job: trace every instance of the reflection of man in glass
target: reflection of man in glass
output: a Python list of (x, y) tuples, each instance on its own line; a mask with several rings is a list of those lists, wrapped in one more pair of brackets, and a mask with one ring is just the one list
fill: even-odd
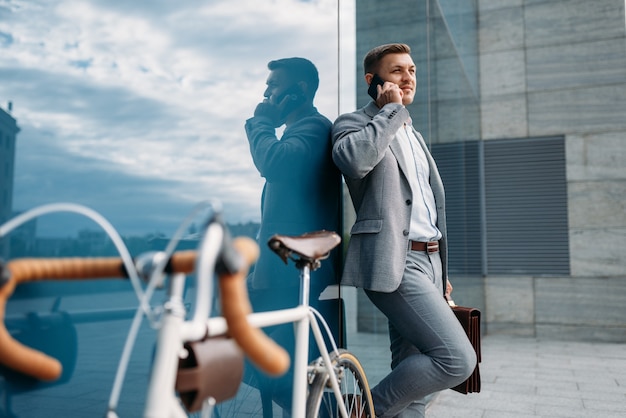
[[(263, 191), (261, 206), (262, 216), (259, 237), (261, 255), (254, 269), (250, 285), (250, 295), (255, 312), (297, 306), (299, 294), (299, 274), (292, 263), (285, 265), (280, 258), (269, 250), (266, 242), (273, 234), (294, 235), (323, 229), (337, 231), (339, 227), (339, 205), (340, 175), (331, 158), (331, 122), (317, 111), (313, 104), (319, 81), (317, 69), (310, 61), (303, 58), (286, 58), (270, 62), (264, 101), (257, 105), (253, 117), (247, 120), (245, 127), (253, 160), (260, 174), (266, 181)], [(326, 286), (337, 283), (335, 265), (336, 259), (324, 260), (321, 268), (311, 274), (311, 305), (318, 305), (318, 297)], [(289, 409), (291, 393), (291, 373), (285, 378), (272, 383), (274, 401)], [(267, 332), (293, 353), (293, 326), (289, 324)], [(276, 129), (284, 124), (285, 128), (281, 136), (277, 137)], [(277, 393), (276, 386), (285, 386), (285, 393)], [(334, 311), (325, 316), (331, 321), (338, 311)]]

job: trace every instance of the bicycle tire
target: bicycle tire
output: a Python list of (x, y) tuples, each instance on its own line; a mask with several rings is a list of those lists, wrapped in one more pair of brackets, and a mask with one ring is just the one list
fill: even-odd
[[(339, 374), (339, 384), (340, 390), (346, 403), (346, 407), (349, 417), (355, 416), (359, 418), (374, 418), (375, 416), (369, 385), (362, 365), (355, 355), (343, 348), (330, 354), (334, 370)], [(332, 418), (341, 416), (334, 394), (330, 386), (329, 375), (325, 371), (316, 375), (309, 387), (309, 392), (307, 397), (306, 418)]]

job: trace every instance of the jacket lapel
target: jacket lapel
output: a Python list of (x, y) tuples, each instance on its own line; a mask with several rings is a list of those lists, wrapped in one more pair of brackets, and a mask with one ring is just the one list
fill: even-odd
[(403, 152), (399, 141), (401, 140), (397, 132), (394, 139), (390, 144), (390, 150), (394, 155), (396, 159), (401, 170), (406, 178), (408, 178), (408, 168), (406, 164), (406, 159)]
[[(405, 177), (407, 177), (408, 169), (401, 146), (399, 142), (398, 133), (396, 133), (394, 140), (391, 141), (389, 146), (391, 151), (395, 157), (401, 170)], [(379, 109), (373, 101), (370, 101), (368, 105), (363, 108), (364, 113), (371, 119), (379, 112)]]

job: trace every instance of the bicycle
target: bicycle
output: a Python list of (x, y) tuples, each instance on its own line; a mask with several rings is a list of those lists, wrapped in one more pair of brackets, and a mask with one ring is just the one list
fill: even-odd
[[(248, 267), (258, 257), (258, 248), (252, 240), (243, 238), (230, 239), (216, 204), (210, 205), (211, 213), (196, 251), (175, 251), (177, 239), (188, 223), (183, 223), (164, 251), (143, 254), (133, 260), (113, 227), (97, 213), (79, 205), (57, 204), (34, 209), (0, 226), (0, 237), (33, 217), (56, 211), (71, 211), (90, 217), (108, 232), (121, 257), (70, 259), (14, 259), (3, 266), (0, 286), (0, 363), (38, 379), (55, 380), (61, 373), (59, 362), (14, 340), (4, 326), (5, 302), (19, 283), (37, 280), (57, 280), (126, 277), (130, 279), (139, 303), (117, 371), (108, 404), (107, 418), (117, 418), (116, 409), (130, 355), (139, 324), (144, 315), (154, 320), (155, 312), (149, 305), (150, 298), (157, 286), (168, 285), (168, 299), (162, 306), (163, 312), (158, 321), (158, 334), (145, 403), (143, 417), (184, 417), (197, 412), (204, 417), (210, 417), (215, 405), (234, 396), (240, 383), (244, 352), (255, 365), (270, 375), (279, 376), (287, 370), (290, 360), (286, 351), (265, 335), (259, 328), (288, 323), (296, 324), (296, 348), (294, 362), (294, 385), (292, 411), (294, 417), (313, 416), (374, 417), (370, 391), (363, 369), (357, 358), (347, 350), (338, 349), (325, 321), (308, 303), (309, 275), (341, 240), (334, 232), (321, 231), (296, 237), (275, 235), (268, 244), (285, 261), (292, 259), (300, 271), (301, 283), (300, 305), (293, 308), (252, 314), (246, 291), (245, 280)], [(183, 297), (186, 276), (196, 271), (196, 300), (192, 318), (188, 319)], [(213, 274), (218, 276), (223, 316), (210, 318)], [(321, 357), (307, 366), (310, 328)], [(318, 321), (325, 328), (332, 350), (328, 350)], [(146, 278), (148, 285), (143, 290), (139, 276)]]

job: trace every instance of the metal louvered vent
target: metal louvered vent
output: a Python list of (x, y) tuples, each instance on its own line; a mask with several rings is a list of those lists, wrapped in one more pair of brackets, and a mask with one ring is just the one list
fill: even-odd
[(569, 275), (569, 249), (567, 207), (567, 192), (564, 137), (539, 138), (513, 139), (433, 144), (432, 152), (437, 162), (446, 190), (446, 201), (449, 244), (449, 269), (451, 274), (510, 274)]
[(552, 137), (515, 140), (488, 141), (485, 145), (485, 182), (487, 261), (487, 274), (569, 274), (569, 253), (565, 148), (563, 137)]
[(447, 222), (449, 255), (448, 266), (450, 274), (463, 274), (478, 275), (482, 274), (481, 216), (480, 181), (479, 150), (477, 141), (460, 142), (439, 144), (433, 144), (432, 154), (435, 159), (446, 190), (446, 218)]

